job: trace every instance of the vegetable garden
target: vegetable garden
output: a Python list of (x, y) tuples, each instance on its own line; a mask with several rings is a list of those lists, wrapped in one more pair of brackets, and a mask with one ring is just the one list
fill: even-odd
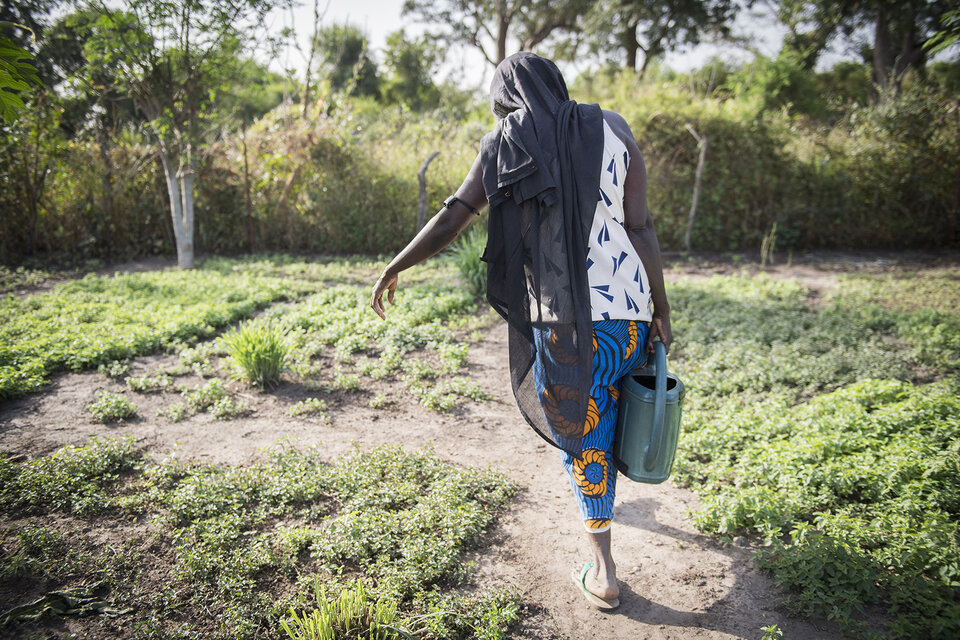
[[(104, 637), (321, 637), (317, 624), (344, 638), (365, 629), (382, 638), (515, 637), (536, 608), (513, 587), (478, 585), (461, 563), (465, 550), (486, 544), (490, 524), (503, 513), (519, 485), (498, 472), (453, 467), (434, 453), (383, 446), (328, 460), (319, 448), (277, 442), (256, 461), (239, 465), (202, 463), (185, 451), (155, 450), (106, 430), (103, 437), (24, 458), (6, 438), (0, 470), (2, 623), (15, 635), (47, 634), (58, 619), (84, 621), (76, 630)], [(775, 578), (786, 602), (782, 615), (834, 620), (845, 635), (892, 637), (954, 637), (958, 631), (960, 406), (956, 377), (960, 356), (960, 281), (951, 270), (839, 276), (821, 297), (800, 282), (758, 274), (674, 280), (669, 286), (677, 338), (672, 364), (690, 387), (675, 481), (703, 498), (693, 523), (722, 542), (743, 535), (756, 541), (758, 565)], [(89, 420), (120, 429), (131, 420), (163, 426), (204, 417), (226, 428), (252, 410), (243, 399), (276, 395), (294, 384), (306, 390), (300, 400), (281, 395), (289, 420), (314, 420), (335, 440), (339, 413), (360, 402), (385, 418), (384, 446), (389, 444), (390, 407), (401, 395), (417, 399), (422, 411), (458, 412), (466, 404), (489, 402), (490, 391), (472, 379), (466, 356), (496, 321), (481, 309), (452, 259), (441, 258), (410, 273), (385, 324), (367, 310), (367, 284), (379, 262), (360, 258), (310, 261), (280, 256), (246, 260), (209, 259), (200, 270), (89, 276), (2, 302), (4, 392), (8, 406), (55, 392), (58, 372), (77, 369), (108, 383), (84, 410)], [(282, 377), (255, 393), (230, 340), (246, 328), (281, 337), (286, 350)], [(169, 353), (151, 367), (141, 365), (150, 353)], [(152, 401), (155, 415), (137, 409)], [(864, 614), (882, 610), (881, 623)]]

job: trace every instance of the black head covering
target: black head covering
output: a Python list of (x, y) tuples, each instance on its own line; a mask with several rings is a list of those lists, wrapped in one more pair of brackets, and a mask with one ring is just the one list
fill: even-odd
[(488, 264), (487, 299), (509, 325), (511, 381), (519, 407), (526, 420), (549, 442), (579, 458), (592, 378), (592, 323), (586, 267), (587, 237), (596, 208), (603, 146), (602, 113), (598, 105), (580, 105), (570, 99), (562, 77), (554, 62), (522, 51), (504, 60), (495, 71), (490, 90), (492, 108), (500, 120), (495, 130), (485, 137), (480, 148), (484, 187), (490, 206), (488, 245), (484, 256)]

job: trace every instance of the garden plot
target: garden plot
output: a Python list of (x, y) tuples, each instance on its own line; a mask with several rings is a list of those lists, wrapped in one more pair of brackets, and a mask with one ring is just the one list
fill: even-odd
[[(451, 264), (443, 260), (409, 274), (384, 324), (367, 309), (367, 294), (378, 263), (360, 260), (316, 264), (284, 259), (214, 262), (204, 267), (218, 274), (280, 280), (281, 300), (240, 326), (280, 331), (292, 346), (280, 384), (262, 390), (239, 379), (222, 340), (212, 339), (180, 345), (176, 351), (106, 363), (101, 370), (60, 374), (42, 392), (9, 400), (0, 408), (0, 447), (9, 453), (2, 475), (4, 495), (32, 495), (13, 481), (32, 463), (48, 478), (66, 478), (51, 460), (101, 457), (105, 446), (119, 466), (93, 474), (105, 480), (86, 494), (88, 481), (48, 481), (82, 493), (77, 503), (54, 492), (35, 503), (4, 503), (5, 583), (31, 586), (4, 596), (6, 609), (63, 589), (80, 588), (92, 616), (62, 618), (70, 629), (108, 637), (202, 637), (250, 633), (279, 638), (288, 603), (312, 616), (320, 586), (324, 600), (350, 606), (418, 637), (584, 637), (583, 628), (612, 637), (761, 637), (760, 628), (777, 624), (787, 637), (829, 638), (881, 629), (889, 637), (950, 631), (956, 511), (949, 489), (958, 472), (948, 464), (956, 444), (955, 391), (958, 288), (949, 271), (836, 277), (821, 269), (815, 297), (803, 280), (697, 274), (669, 285), (676, 333), (672, 364), (691, 388), (676, 479), (704, 498), (671, 484), (655, 487), (620, 482), (615, 536), (625, 601), (619, 616), (601, 616), (586, 608), (569, 585), (568, 574), (586, 552), (557, 455), (526, 428), (510, 398), (504, 329), (464, 293)], [(471, 503), (447, 506), (499, 517), (486, 535), (477, 528), (444, 551), (388, 535), (420, 521), (403, 510), (428, 508), (412, 497), (427, 486), (420, 476), (388, 478), (380, 515), (366, 517), (323, 479), (364, 456), (387, 456), (396, 465), (427, 465), (463, 482), (492, 477)], [(103, 424), (92, 411), (101, 390), (136, 405), (136, 416)], [(474, 570), (422, 569), (424, 555), (476, 562)], [(280, 478), (313, 496), (301, 499), (257, 493)], [(47, 614), (40, 621), (12, 626), (21, 634), (58, 628), (60, 617)], [(176, 521), (173, 495), (190, 496), (190, 516)], [(936, 520), (920, 496), (936, 495), (946, 520)], [(929, 293), (909, 298), (892, 294), (916, 281)], [(828, 459), (849, 472), (812, 475)], [(896, 518), (902, 537), (873, 534), (894, 526), (877, 514)], [(900, 449), (884, 450), (877, 441), (898, 433)], [(80, 558), (54, 573), (49, 558)], [(415, 594), (390, 588), (396, 581), (424, 587)], [(332, 565), (323, 544), (342, 541)], [(505, 476), (471, 474), (491, 463)], [(762, 549), (763, 573), (751, 562), (752, 549)], [(873, 619), (866, 630), (859, 621), (866, 607)], [(352, 533), (333, 537), (344, 518)], [(107, 395), (103, 412), (123, 404)], [(65, 443), (77, 449), (47, 458)], [(431, 442), (435, 453), (414, 453)], [(405, 572), (424, 570), (423, 582)]]

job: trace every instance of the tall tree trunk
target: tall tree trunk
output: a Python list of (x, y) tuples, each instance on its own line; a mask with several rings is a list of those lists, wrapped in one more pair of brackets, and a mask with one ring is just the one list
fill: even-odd
[(637, 67), (637, 53), (639, 48), (639, 44), (636, 37), (637, 23), (630, 23), (619, 35), (620, 44), (625, 53), (625, 68), (631, 71), (636, 71)]
[(496, 63), (498, 64), (504, 60), (506, 56), (506, 46), (509, 24), (505, 11), (506, 7), (501, 7), (498, 13), (498, 23), (496, 48)]
[[(178, 266), (182, 269), (192, 269), (194, 263), (192, 235), (192, 215), (190, 227), (187, 226), (184, 214), (179, 172), (174, 164), (169, 149), (161, 148), (160, 155), (168, 191), (178, 262)], [(190, 199), (192, 207), (192, 194)]]
[(873, 68), (874, 82), (881, 90), (882, 95), (889, 86), (892, 77), (893, 63), (893, 57), (891, 49), (889, 24), (885, 5), (881, 3), (878, 10), (875, 32), (873, 59)]

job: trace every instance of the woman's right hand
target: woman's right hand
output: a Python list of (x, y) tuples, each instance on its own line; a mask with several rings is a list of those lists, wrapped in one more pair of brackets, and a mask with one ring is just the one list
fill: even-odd
[(385, 291), (387, 293), (387, 299), (390, 304), (394, 304), (394, 294), (398, 285), (398, 276), (395, 274), (389, 274), (385, 271), (380, 277), (373, 288), (371, 303), (371, 307), (381, 318), (385, 320), (385, 309), (382, 297)]
[(654, 314), (652, 320), (648, 336), (647, 351), (651, 354), (654, 350), (654, 338), (659, 337), (668, 353), (673, 339), (670, 321), (669, 314), (659, 315)]

